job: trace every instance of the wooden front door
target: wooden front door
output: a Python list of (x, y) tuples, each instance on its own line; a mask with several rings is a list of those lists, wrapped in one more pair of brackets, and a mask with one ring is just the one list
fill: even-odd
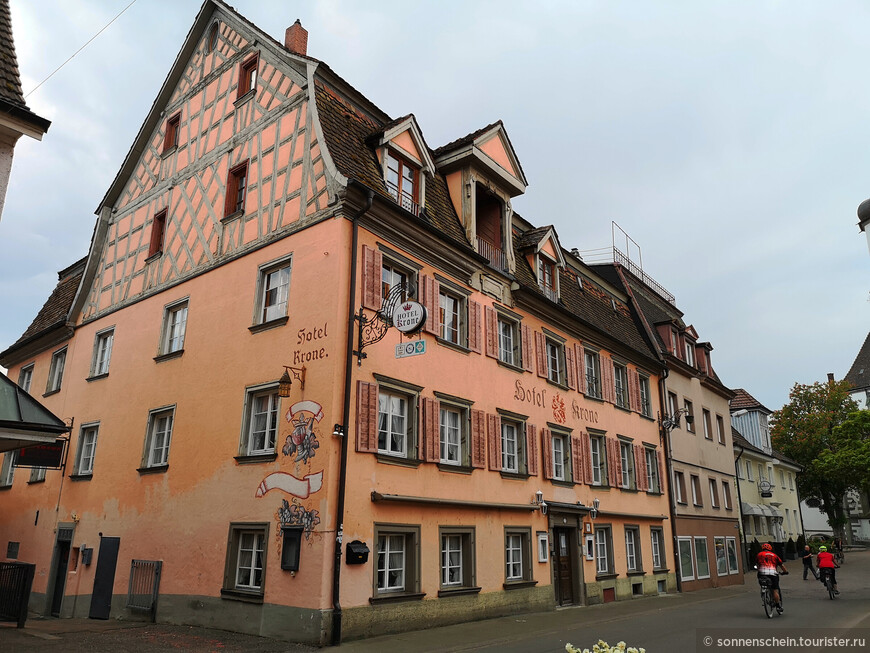
[(557, 603), (564, 606), (574, 604), (573, 558), (575, 551), (571, 544), (571, 529), (563, 528), (554, 528), (553, 566), (554, 570), (554, 581)]

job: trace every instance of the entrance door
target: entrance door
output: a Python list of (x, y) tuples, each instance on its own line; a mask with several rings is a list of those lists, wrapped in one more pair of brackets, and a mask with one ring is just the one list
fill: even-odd
[(554, 582), (557, 601), (559, 605), (570, 605), (575, 603), (574, 591), (572, 554), (574, 550), (571, 546), (570, 529), (564, 528), (554, 528), (554, 537), (555, 541), (553, 557), (554, 573)]
[(57, 541), (54, 575), (54, 587), (51, 604), (50, 612), (52, 616), (59, 617), (64, 594), (70, 551), (70, 541)]
[(89, 618), (102, 619), (108, 619), (110, 614), (115, 572), (120, 542), (120, 537), (101, 537), (99, 552), (90, 607)]

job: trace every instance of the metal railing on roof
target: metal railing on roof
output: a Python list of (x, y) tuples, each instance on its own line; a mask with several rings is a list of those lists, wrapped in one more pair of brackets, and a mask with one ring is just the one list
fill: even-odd
[(479, 236), (477, 237), (478, 253), (487, 258), (491, 265), (496, 268), (503, 271), (508, 271), (507, 260), (504, 251), (488, 241)]
[(647, 286), (672, 305), (675, 305), (675, 297), (660, 284), (647, 274), (644, 271), (640, 266), (636, 264), (626, 255), (617, 248), (613, 246), (613, 262), (618, 263), (627, 269)]

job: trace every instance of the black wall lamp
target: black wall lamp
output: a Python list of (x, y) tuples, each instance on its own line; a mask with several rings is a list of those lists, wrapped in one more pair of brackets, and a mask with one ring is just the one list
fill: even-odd
[(680, 415), (684, 414), (687, 425), (691, 425), (694, 421), (694, 417), (687, 408), (682, 408), (677, 410), (673, 416), (666, 415), (661, 421), (661, 426), (668, 431), (670, 431), (679, 426), (680, 422)]
[[(304, 386), (306, 369), (304, 365), (300, 368), (289, 366), (284, 366), (284, 372), (279, 381), (278, 393), (279, 397), (289, 397), (291, 393), (292, 382), (294, 378), (300, 381), (300, 386), (304, 391)], [(293, 376), (290, 375), (291, 371)]]

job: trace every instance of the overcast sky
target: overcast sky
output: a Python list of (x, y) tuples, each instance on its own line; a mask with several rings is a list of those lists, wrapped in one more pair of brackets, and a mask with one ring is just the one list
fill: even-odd
[[(530, 183), (525, 196), (515, 199), (514, 208), (535, 225), (553, 224), (564, 247), (587, 250), (611, 246), (611, 221), (615, 221), (640, 245), (645, 271), (675, 295), (685, 318), (713, 348), (713, 364), (725, 385), (744, 388), (772, 410), (782, 407), (793, 384), (845, 376), (870, 328), (870, 261), (866, 237), (857, 229), (856, 206), (870, 195), (870, 38), (870, 4), (863, 2), (621, 2), (613, 0), (574, 2), (391, 2), (233, 0), (236, 10), (278, 40), (297, 17), (309, 31), (308, 53), (324, 62), (392, 117), (414, 112), (431, 149), (501, 118)], [(99, 203), (120, 166), (202, 4), (197, 0), (140, 0), (27, 100), (32, 110), (53, 122), (42, 143), (23, 137), (17, 146), (0, 232), (0, 351), (22, 335), (56, 283), (56, 273), (87, 253)], [(130, 0), (11, 0), (14, 36), (25, 95), (121, 11)]]

